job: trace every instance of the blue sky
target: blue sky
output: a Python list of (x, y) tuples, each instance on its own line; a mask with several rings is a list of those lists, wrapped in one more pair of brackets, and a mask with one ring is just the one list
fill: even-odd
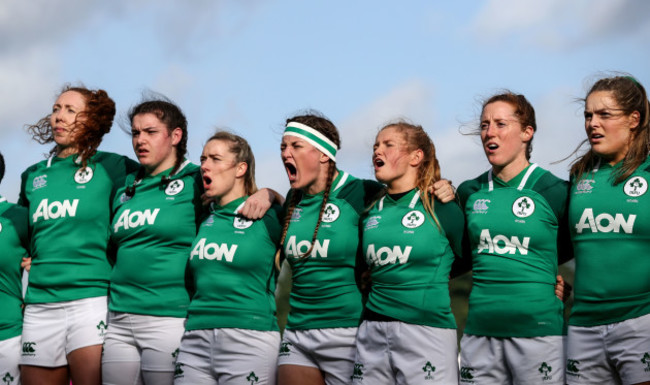
[(423, 1), (275, 1), (253, 0), (228, 1), (68, 0), (4, 0), (0, 5), (0, 148), (6, 159), (7, 171), (0, 192), (13, 202), (18, 198), (20, 172), (42, 159), (49, 148), (33, 142), (22, 127), (46, 115), (63, 83), (70, 82), (107, 90), (117, 103), (118, 117), (100, 149), (133, 156), (129, 137), (119, 128), (129, 107), (140, 101), (142, 91), (148, 89), (165, 94), (182, 108), (189, 119), (189, 158), (197, 163), (203, 143), (217, 127), (226, 128), (248, 138), (256, 155), (258, 186), (271, 186), (283, 194), (288, 187), (278, 152), (284, 119), (306, 108), (318, 109), (335, 122), (343, 136), (338, 166), (358, 176), (372, 179), (370, 156), (375, 133), (387, 121), (405, 117), (425, 127), (436, 145), (443, 175), (457, 184), (488, 169), (477, 138), (459, 134), (472, 128), (479, 113), (479, 101), (504, 87), (525, 94), (536, 108), (538, 125), (532, 160), (566, 179), (569, 161), (554, 165), (549, 163), (569, 156), (584, 136), (581, 105), (574, 100), (584, 95), (587, 86), (604, 71), (626, 71), (650, 88), (650, 2), (639, 0), (565, 0)]

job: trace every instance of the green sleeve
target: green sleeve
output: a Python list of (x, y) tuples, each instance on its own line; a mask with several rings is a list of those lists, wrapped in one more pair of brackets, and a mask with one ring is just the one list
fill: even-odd
[(455, 256), (458, 257), (462, 255), (462, 242), (465, 225), (464, 215), (456, 202), (452, 201), (444, 204), (437, 200), (435, 200), (434, 209), (435, 213), (443, 229)]
[(265, 226), (268, 234), (274, 244), (277, 245), (279, 244), (281, 233), (282, 231), (281, 218), (283, 218), (283, 207), (277, 204), (273, 204), (267, 212), (262, 219)]
[(558, 264), (562, 264), (574, 258), (573, 249), (571, 241), (568, 220), (568, 210), (570, 186), (569, 182), (563, 180), (556, 177), (550, 173), (547, 173), (535, 184), (534, 189), (544, 197), (551, 207), (558, 220), (558, 236), (557, 240), (558, 260)]
[[(461, 258), (456, 258), (452, 266), (451, 277), (454, 278), (472, 270), (472, 254), (467, 229), (465, 224), (463, 230), (461, 245)], [(460, 204), (460, 208), (464, 215), (465, 207), (470, 196), (474, 193), (479, 190), (480, 186), (479, 178), (474, 179), (463, 182), (457, 189), (457, 193)]]
[(12, 205), (12, 207), (7, 210), (4, 215), (6, 217), (11, 221), (18, 236), (22, 247), (26, 250), (30, 250), (29, 238), (28, 231), (28, 211), (25, 207), (16, 205)]

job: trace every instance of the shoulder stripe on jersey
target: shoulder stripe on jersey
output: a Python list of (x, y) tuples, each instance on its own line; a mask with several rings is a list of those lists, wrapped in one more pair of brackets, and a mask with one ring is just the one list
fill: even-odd
[(386, 196), (385, 194), (380, 200), (378, 204), (378, 211), (382, 211), (383, 207), (384, 200)]
[(420, 197), (420, 191), (418, 190), (413, 197), (409, 205), (409, 206), (410, 209), (414, 209), (416, 204), (417, 204), (418, 200)]
[(346, 181), (349, 175), (347, 172), (343, 172), (343, 174), (339, 182), (333, 190), (334, 191), (335, 191), (342, 187)]
[[(517, 188), (518, 190), (522, 190), (533, 171), (538, 167), (537, 164), (531, 164), (528, 169), (522, 180)], [(489, 183), (488, 191), (493, 191), (494, 187), (492, 168), (488, 172), (488, 185)]]
[(524, 187), (533, 171), (538, 167), (537, 164), (531, 164), (529, 167), (529, 168), (524, 176), (521, 181), (517, 189), (521, 191)]
[(177, 171), (172, 175), (169, 176), (174, 176), (178, 174), (183, 168), (187, 166), (190, 162), (189, 160), (185, 160), (179, 167)]
[(491, 168), (488, 172), (488, 191), (493, 191), (493, 185), (494, 187), (493, 181), (492, 170)]
[[(55, 153), (48, 158), (46, 168), (49, 168), (51, 165), (53, 159), (56, 155)], [(74, 162), (77, 164), (81, 164), (81, 157), (79, 156), (78, 155)]]
[(594, 172), (592, 173), (597, 173), (599, 170), (601, 162), (601, 160), (602, 159), (598, 158), (596, 163), (592, 171)]
[(241, 203), (234, 211), (235, 214), (237, 214), (237, 213), (244, 205), (246, 201), (245, 201)]

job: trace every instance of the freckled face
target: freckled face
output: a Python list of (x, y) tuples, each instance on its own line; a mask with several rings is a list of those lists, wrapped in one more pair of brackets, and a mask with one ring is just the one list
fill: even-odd
[(53, 137), (55, 142), (59, 148), (75, 147), (77, 123), (84, 120), (83, 115), (79, 116), (79, 113), (83, 112), (86, 108), (86, 101), (81, 93), (74, 91), (66, 91), (59, 96), (53, 106), (52, 113), (50, 117), (50, 124), (52, 128)]
[(515, 109), (511, 104), (500, 101), (496, 101), (485, 106), (481, 115), (481, 133), (480, 133), (484, 151), (488, 160), (493, 167), (504, 168), (513, 163), (519, 161), (526, 162), (526, 152), (527, 144), (532, 138), (532, 128), (529, 130), (524, 129), (515, 114)]
[(411, 158), (406, 141), (403, 134), (393, 127), (387, 127), (380, 131), (377, 136), (373, 149), (373, 164), (375, 172), (375, 176), (378, 181), (389, 185), (394, 184), (405, 176), (409, 170)]

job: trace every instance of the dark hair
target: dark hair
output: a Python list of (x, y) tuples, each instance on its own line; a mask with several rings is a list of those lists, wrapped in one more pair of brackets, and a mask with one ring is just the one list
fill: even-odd
[(5, 174), (5, 163), (3, 155), (0, 152), (0, 183), (3, 179)]
[[(338, 130), (334, 124), (320, 113), (312, 110), (304, 114), (292, 117), (286, 120), (286, 123), (293, 122), (304, 124), (319, 132), (336, 144), (338, 150), (341, 146)], [(313, 249), (322, 220), (322, 216), (325, 209), (336, 170), (336, 162), (330, 158), (328, 166), (328, 170), (327, 181), (319, 213), (318, 221), (315, 227), (310, 248), (301, 258), (307, 257)], [(288, 209), (284, 221), (280, 245), (284, 243), (291, 218), (295, 207), (299, 201), (301, 193), (292, 189), (289, 193), (289, 199)]]
[[(187, 152), (187, 143), (188, 137), (187, 120), (181, 109), (175, 104), (169, 100), (162, 100), (166, 98), (159, 94), (155, 94), (158, 99), (145, 101), (131, 108), (128, 114), (129, 123), (132, 125), (134, 117), (137, 115), (150, 113), (157, 117), (166, 127), (170, 135), (175, 128), (180, 128), (183, 133), (179, 142), (176, 146), (176, 157), (174, 167), (168, 176), (162, 177), (162, 183), (165, 185), (171, 181), (171, 177), (178, 171), (182, 163)], [(133, 196), (135, 193), (135, 189), (138, 181), (144, 177), (145, 173), (144, 168), (141, 167), (132, 185), (127, 187), (126, 192), (127, 196)]]
[(433, 184), (441, 178), (440, 166), (436, 156), (436, 152), (434, 144), (422, 126), (409, 123), (403, 120), (399, 120), (388, 124), (381, 128), (379, 132), (389, 128), (393, 128), (402, 135), (407, 144), (407, 151), (410, 152), (420, 149), (423, 153), (423, 159), (418, 168), (417, 175), (416, 185), (421, 195), (421, 199), (425, 209), (439, 226), (435, 214), (434, 216), (433, 200), (429, 190)]
[[(601, 79), (595, 82), (582, 100), (583, 104), (591, 94), (598, 91), (610, 92), (615, 100), (619, 108), (624, 114), (629, 115), (636, 111), (640, 113), (639, 125), (632, 131), (630, 144), (621, 167), (614, 171), (612, 176), (616, 185), (626, 179), (647, 159), (650, 148), (650, 130), (649, 125), (650, 106), (646, 91), (637, 80), (630, 76), (616, 76)], [(584, 154), (571, 164), (570, 174), (577, 179), (594, 168), (600, 158), (590, 149)], [(579, 147), (587, 141), (586, 138)]]
[(229, 147), (229, 151), (235, 155), (235, 159), (236, 163), (243, 162), (247, 164), (247, 170), (244, 179), (245, 190), (247, 195), (251, 195), (258, 190), (255, 180), (255, 158), (248, 142), (242, 137), (226, 131), (218, 131), (213, 136), (208, 139), (207, 143), (213, 140), (219, 140), (228, 142)]
[[(82, 86), (73, 87), (69, 85), (65, 85), (59, 95), (59, 96), (66, 92), (73, 91), (81, 94), (85, 101), (86, 106), (84, 110), (78, 113), (74, 130), (78, 132), (74, 137), (76, 147), (78, 151), (82, 166), (86, 166), (89, 158), (95, 154), (101, 142), (104, 135), (110, 131), (116, 111), (114, 102), (108, 95), (106, 91), (100, 89), (96, 90), (90, 90)], [(43, 144), (49, 143), (54, 141), (51, 123), (51, 114), (48, 114), (35, 124), (26, 126), (27, 130), (38, 143)], [(56, 151), (56, 146), (49, 152), (53, 155)], [(84, 117), (83, 121), (78, 120), (80, 116)]]

